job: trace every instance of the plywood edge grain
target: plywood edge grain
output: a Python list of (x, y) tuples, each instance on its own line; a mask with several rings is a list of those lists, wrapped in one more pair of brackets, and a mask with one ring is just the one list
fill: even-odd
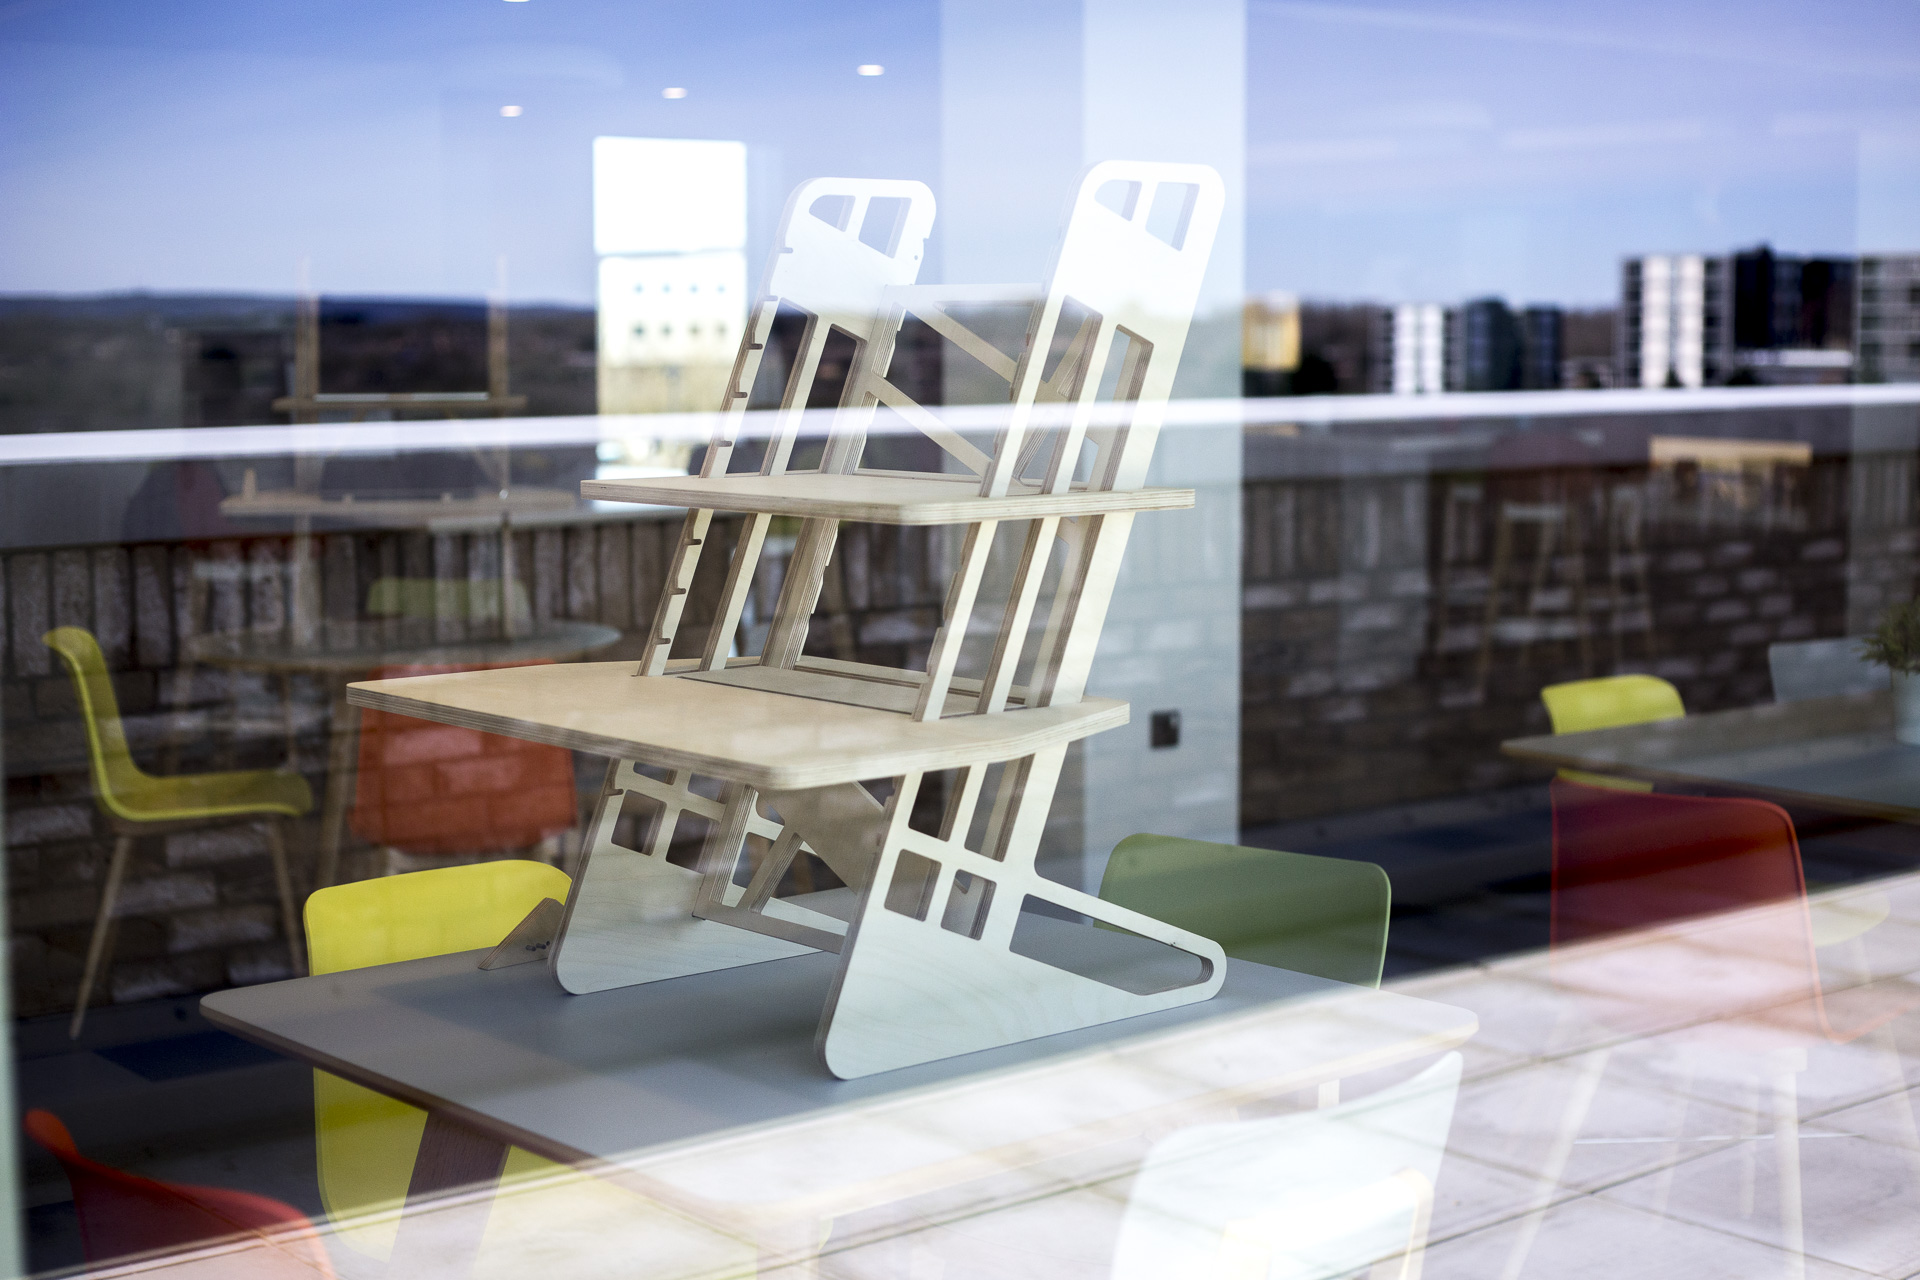
[(1060, 494), (1026, 493), (986, 499), (939, 478), (791, 473), (777, 477), (744, 476), (639, 478), (582, 481), (582, 498), (726, 511), (839, 519), (859, 522), (902, 525), (965, 524), (984, 520), (1062, 517), (1129, 511), (1184, 509), (1195, 505), (1194, 490), (1160, 487), (1129, 490), (1074, 490)]
[[(1088, 698), (1075, 704), (917, 722), (902, 714), (841, 707), (843, 729), (856, 730), (857, 743), (813, 748), (784, 759), (770, 759), (761, 735), (743, 732), (739, 750), (700, 749), (680, 727), (689, 716), (684, 707), (674, 707), (667, 717), (651, 717), (644, 702), (613, 712), (600, 705), (579, 716), (560, 698), (561, 680), (584, 675), (593, 684), (568, 690), (576, 700), (587, 700), (600, 680), (618, 681), (628, 693), (641, 686), (627, 682), (671, 681), (682, 689), (699, 690), (697, 706), (703, 719), (774, 729), (794, 719), (819, 718), (821, 703), (765, 692), (666, 677), (635, 677), (625, 662), (518, 668), (502, 671), (453, 673), (350, 684), (346, 695), (352, 705), (605, 756), (695, 772), (768, 790), (794, 790), (1021, 757), (1128, 723), (1129, 704), (1116, 699)], [(659, 736), (628, 735), (608, 725), (609, 720), (626, 720)], [(516, 687), (511, 698), (501, 696), (507, 682)]]

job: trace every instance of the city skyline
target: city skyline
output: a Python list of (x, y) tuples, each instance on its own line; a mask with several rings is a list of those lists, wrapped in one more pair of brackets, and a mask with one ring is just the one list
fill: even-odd
[[(294, 292), (302, 279), (328, 294), (474, 297), (492, 288), (501, 255), (515, 301), (584, 304), (593, 298), (590, 153), (595, 134), (740, 140), (748, 144), (752, 263), (790, 185), (820, 172), (915, 178), (942, 190), (941, 6), (858, 4), (798, 31), (776, 6), (752, 6), (724, 24), (688, 14), (640, 25), (618, 4), (442, 3), (408, 7), (293, 8), (274, 22), (222, 0), (161, 21), (120, 0), (71, 0), (0, 12), (0, 104), (12, 122), (0, 158), (0, 292)], [(1588, 26), (1537, 3), (1334, 5), (1255, 0), (1247, 7), (1247, 291), (1404, 301), (1489, 294), (1575, 306), (1606, 305), (1621, 257), (1768, 242), (1784, 253), (1849, 253), (1920, 249), (1920, 199), (1912, 199), (1914, 138), (1920, 136), (1920, 64), (1899, 55), (1920, 25), (1910, 9), (1885, 1), (1815, 12), (1794, 5), (1666, 7), (1634, 0)]]

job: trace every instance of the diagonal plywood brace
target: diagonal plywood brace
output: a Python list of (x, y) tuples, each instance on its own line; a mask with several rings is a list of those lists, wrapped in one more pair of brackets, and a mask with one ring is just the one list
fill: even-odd
[(546, 959), (565, 915), (564, 905), (557, 899), (545, 897), (477, 966), (483, 970), (493, 970)]
[[(671, 838), (671, 820), (661, 822), (651, 842), (654, 854), (627, 848), (615, 842), (615, 830), (627, 792), (649, 795), (719, 824), (722, 803), (690, 792), (687, 775), (677, 775), (675, 783), (662, 783), (641, 774), (633, 761), (619, 762), (590, 834), (587, 852), (570, 894), (565, 918), (550, 957), (556, 978), (565, 990), (578, 994), (810, 953), (815, 947), (730, 926), (695, 914), (704, 878), (699, 871), (669, 862), (665, 854)], [(759, 832), (777, 840), (781, 834), (777, 825), (759, 819)], [(840, 923), (819, 915), (819, 928), (836, 931)]]

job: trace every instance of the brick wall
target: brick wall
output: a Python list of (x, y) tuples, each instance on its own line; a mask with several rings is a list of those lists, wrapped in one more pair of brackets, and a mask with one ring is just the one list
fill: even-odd
[[(1846, 634), (1851, 610), (1868, 614), (1913, 594), (1912, 456), (1829, 456), (1739, 491), (1689, 485), (1644, 464), (1565, 473), (1470, 470), (1260, 479), (1252, 466), (1244, 490), (1242, 821), (1247, 827), (1503, 787), (1545, 776), (1497, 751), (1502, 739), (1549, 730), (1537, 690), (1556, 681), (1632, 670), (1674, 681), (1690, 710), (1706, 711), (1770, 700), (1767, 648), (1772, 642)], [(1571, 554), (1563, 532), (1549, 554), (1542, 591), (1532, 590), (1539, 525), (1517, 520), (1481, 678), (1489, 592), (1505, 503), (1551, 496), (1584, 514), (1581, 554)], [(1574, 587), (1585, 589), (1584, 623)]]

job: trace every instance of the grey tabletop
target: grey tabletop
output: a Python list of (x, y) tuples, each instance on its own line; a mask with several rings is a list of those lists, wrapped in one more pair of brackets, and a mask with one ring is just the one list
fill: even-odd
[[(1447, 1006), (1237, 961), (1230, 962), (1223, 992), (1211, 1001), (847, 1082), (831, 1077), (814, 1054), (815, 1027), (839, 958), (822, 953), (579, 996), (564, 994), (542, 963), (481, 972), (480, 951), (218, 992), (201, 1002), (209, 1020), (249, 1039), (559, 1161), (616, 1166), (658, 1190), (710, 1205), (867, 1204), (879, 1184), (897, 1190), (931, 1168), (950, 1181), (971, 1168), (1002, 1167), (1056, 1138), (1108, 1134), (1200, 1100), (1298, 1089), (1457, 1045), (1477, 1029), (1474, 1014)], [(1076, 946), (1110, 944), (1088, 926), (1068, 925)]]
[[(384, 666), (411, 665), (448, 666), (493, 665), (573, 658), (605, 648), (621, 640), (620, 630), (598, 624), (563, 620), (542, 622), (514, 636), (471, 637), (460, 641), (438, 642), (409, 635), (406, 621), (376, 620), (323, 624), (324, 643), (308, 646), (294, 644), (281, 632), (218, 633), (193, 638), (188, 645), (188, 656), (197, 663), (258, 671), (362, 673)], [(431, 631), (429, 621), (418, 629)]]
[(1678, 719), (1578, 733), (1521, 738), (1502, 743), (1506, 754), (1564, 768), (1636, 777), (1652, 781), (1738, 788), (1787, 801), (1900, 821), (1920, 821), (1920, 748), (1901, 743), (1894, 736), (1890, 693), (1872, 692), (1684, 716)]

